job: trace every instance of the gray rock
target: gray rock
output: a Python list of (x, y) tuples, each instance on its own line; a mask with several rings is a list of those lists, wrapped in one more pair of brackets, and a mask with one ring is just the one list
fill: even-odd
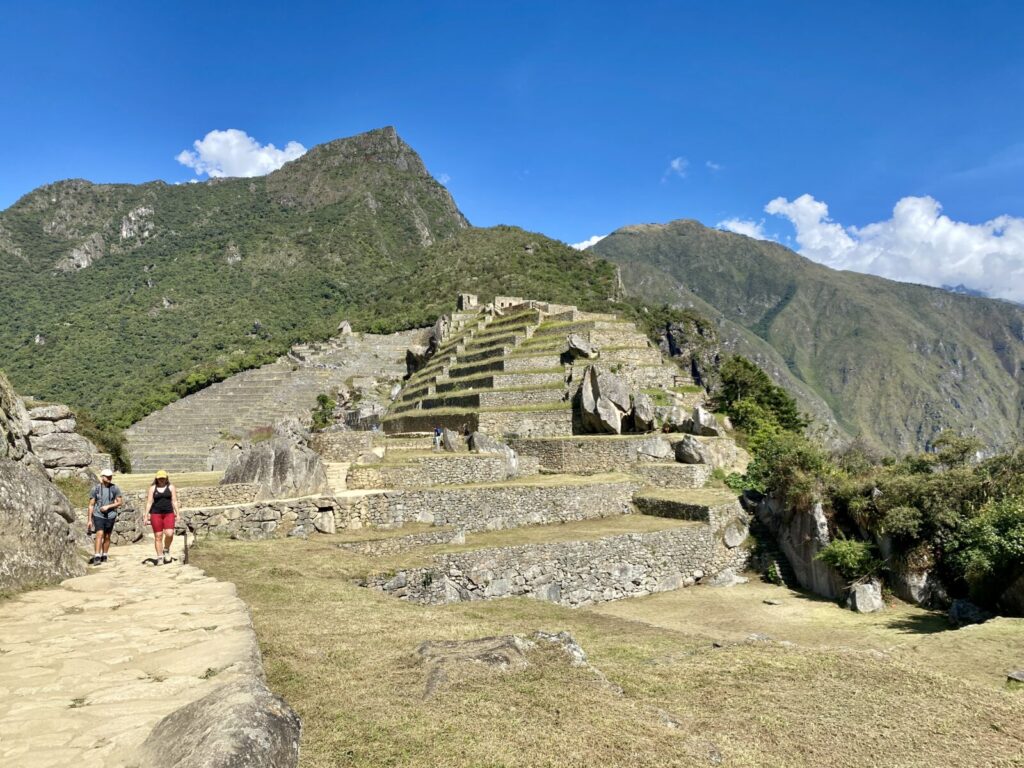
[(139, 750), (136, 761), (137, 765), (158, 765), (170, 768), (240, 768), (247, 766), (274, 768), (293, 768), (298, 764), (301, 724), (298, 715), (282, 698), (270, 692), (262, 681), (253, 676), (223, 685), (202, 698), (176, 710), (158, 722)]
[(64, 433), (54, 432), (39, 437), (32, 440), (31, 445), (32, 450), (39, 458), (47, 468), (70, 467), (85, 467), (91, 463), (92, 455), (97, 452), (95, 445), (85, 438), (75, 433)]
[(595, 413), (600, 429), (599, 431), (611, 434), (622, 434), (622, 422), (623, 412), (617, 408), (612, 401), (604, 397), (600, 397), (597, 401)]
[(468, 439), (468, 446), (471, 453), (486, 453), (503, 455), (506, 460), (506, 476), (510, 478), (518, 476), (519, 472), (519, 463), (518, 454), (508, 445), (488, 436), (481, 432), (473, 432)]
[(0, 457), (30, 464), (37, 467), (41, 466), (38, 460), (31, 452), (29, 441), (30, 427), (30, 418), (22, 400), (15, 392), (4, 374), (0, 371)]
[(703, 445), (692, 436), (687, 435), (681, 440), (675, 444), (675, 457), (677, 462), (688, 464), (706, 464), (710, 463), (709, 457)]
[(748, 533), (748, 528), (746, 524), (739, 520), (732, 520), (725, 528), (723, 538), (725, 545), (730, 549), (738, 546), (746, 540)]
[(613, 392), (620, 402), (623, 396), (622, 382), (609, 374), (602, 374), (596, 366), (588, 366), (584, 373), (580, 393), (580, 411), (581, 421), (586, 431), (598, 433), (620, 434), (622, 430), (622, 417), (629, 409), (629, 398), (628, 387), (625, 391), (625, 407), (619, 408), (614, 400), (606, 395), (605, 392)]
[(285, 439), (296, 445), (307, 446), (310, 444), (312, 437), (310, 430), (301, 422), (296, 418), (285, 418), (276, 422), (273, 427), (273, 432), (275, 436)]
[(725, 432), (718, 423), (715, 416), (699, 405), (693, 408), (691, 416), (692, 425), (691, 429), (693, 434), (701, 436), (721, 436)]
[(643, 461), (662, 461), (669, 459), (673, 456), (673, 447), (669, 441), (660, 437), (651, 437), (643, 440), (637, 444), (636, 450), (638, 458)]
[(632, 406), (630, 389), (626, 380), (614, 374), (603, 372), (599, 372), (596, 378), (598, 393), (599, 397), (607, 399), (623, 414), (630, 412)]
[(84, 564), (77, 555), (75, 543), (75, 517), (69, 501), (49, 480), (42, 471), (7, 459), (0, 459), (0, 590), (13, 590), (40, 583), (50, 584), (84, 573)]
[(449, 452), (460, 452), (465, 450), (466, 446), (464, 438), (459, 433), (444, 427), (442, 434), (442, 449)]
[(993, 614), (987, 610), (983, 609), (966, 599), (955, 599), (949, 609), (948, 613), (948, 617), (951, 623), (955, 626), (960, 627), (972, 624), (982, 623), (994, 617)]
[(74, 414), (68, 406), (61, 404), (50, 404), (52, 405), (38, 406), (33, 408), (28, 411), (29, 418), (34, 421), (62, 421), (68, 419), (74, 418)]
[(598, 348), (592, 345), (589, 341), (579, 334), (570, 334), (567, 339), (567, 349), (569, 356), (573, 359), (595, 359), (598, 355)]
[(560, 646), (565, 653), (569, 656), (571, 666), (578, 667), (588, 667), (587, 656), (584, 650), (577, 642), (571, 633), (567, 631), (561, 631), (557, 633), (551, 633), (543, 631), (538, 631), (533, 634), (533, 639), (543, 642), (552, 643)]
[(782, 601), (775, 599), (766, 599), (762, 601), (765, 605), (776, 606), (782, 605)]
[(662, 424), (663, 431), (678, 433), (691, 433), (693, 424), (692, 418), (680, 408), (675, 406), (668, 407), (662, 406), (655, 408), (655, 412)]
[(830, 541), (827, 519), (820, 504), (814, 504), (810, 513), (786, 507), (775, 498), (765, 497), (757, 504), (756, 513), (759, 520), (769, 529), (792, 568), (795, 578), (803, 588), (830, 599), (837, 599), (846, 593), (846, 582), (834, 568), (817, 559), (817, 555)]
[(414, 345), (407, 350), (406, 357), (406, 362), (407, 374), (411, 375), (426, 365), (432, 351), (430, 347), (422, 345)]
[(656, 426), (656, 418), (653, 402), (649, 396), (643, 393), (633, 394), (632, 401), (632, 417), (633, 429), (637, 432), (649, 432), (654, 430)]
[(713, 576), (704, 583), (709, 586), (714, 587), (730, 587), (742, 584), (748, 583), (749, 578), (737, 575), (732, 569), (724, 569)]
[(1024, 667), (1023, 669), (1011, 671), (1007, 673), (1007, 680), (1014, 684), (1024, 684)]
[(424, 642), (417, 650), (417, 657), (428, 669), (424, 697), (431, 697), (448, 679), (448, 670), (453, 668), (471, 671), (480, 670), (486, 673), (519, 671), (529, 666), (527, 652), (535, 647), (534, 643), (516, 635), (510, 635), (461, 641)]
[(856, 584), (849, 590), (846, 603), (848, 608), (860, 613), (872, 613), (884, 610), (884, 602), (882, 598), (881, 583), (875, 579)]
[(307, 447), (296, 444), (282, 437), (275, 437), (269, 440), (251, 445), (232, 459), (221, 480), (221, 484), (244, 483), (256, 483), (260, 486), (255, 499), (285, 498), (305, 496), (328, 492), (330, 487), (319, 455)]
[(338, 325), (337, 332), (341, 335), (352, 335), (352, 327), (349, 321), (345, 320)]

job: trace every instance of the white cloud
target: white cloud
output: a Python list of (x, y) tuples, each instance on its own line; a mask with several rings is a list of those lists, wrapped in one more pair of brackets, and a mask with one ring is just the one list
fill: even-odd
[(758, 222), (736, 218), (731, 218), (716, 223), (716, 228), (743, 235), (760, 240), (765, 240), (774, 239), (765, 232), (764, 227), (764, 219)]
[(589, 238), (579, 243), (570, 244), (572, 248), (579, 250), (583, 250), (592, 246), (607, 236), (608, 235), (594, 235)]
[(715, 172), (719, 171), (722, 167), (720, 164), (710, 160), (705, 161), (705, 165), (710, 171)]
[(791, 201), (782, 197), (770, 201), (764, 209), (767, 213), (785, 217), (793, 224), (801, 254), (831, 267), (869, 273), (896, 280), (915, 282), (936, 286), (962, 284), (992, 296), (1020, 302), (1024, 300), (1024, 219), (1005, 215), (980, 224), (956, 221), (941, 213), (941, 203), (930, 197), (904, 197), (895, 204), (892, 218), (860, 227), (843, 225), (830, 219), (827, 205), (807, 193)]
[(178, 162), (195, 170), (196, 175), (206, 174), (211, 177), (249, 177), (265, 175), (281, 167), (284, 163), (302, 156), (307, 151), (303, 145), (294, 141), (288, 142), (282, 150), (271, 144), (261, 145), (243, 131), (235, 129), (209, 131), (203, 138), (193, 142), (194, 151), (184, 150), (175, 157)]
[(450, 174), (444, 173), (440, 173), (437, 177), (437, 181), (442, 185), (447, 185), (451, 180)]
[(672, 159), (664, 172), (662, 179), (664, 182), (670, 175), (675, 175), (681, 178), (685, 178), (689, 167), (689, 162), (686, 157), (679, 156)]

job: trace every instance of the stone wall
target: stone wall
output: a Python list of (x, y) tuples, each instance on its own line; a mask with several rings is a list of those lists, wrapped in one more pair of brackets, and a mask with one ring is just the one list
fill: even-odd
[(501, 482), (512, 477), (512, 468), (506, 456), (469, 454), (438, 454), (437, 456), (413, 458), (400, 465), (376, 464), (350, 466), (346, 482), (348, 489), (411, 488), (441, 485), (461, 485), (475, 483)]
[(561, 401), (565, 399), (565, 387), (528, 390), (500, 391), (483, 391), (476, 395), (478, 406), (487, 408), (512, 407), (527, 405), (544, 405)]
[(512, 448), (524, 456), (534, 456), (539, 459), (542, 470), (553, 472), (577, 474), (591, 474), (612, 471), (634, 471), (633, 465), (640, 463), (642, 458), (673, 459), (672, 446), (682, 435), (656, 435), (614, 436), (586, 436), (551, 438), (519, 438), (511, 441)]
[(325, 461), (340, 462), (349, 462), (355, 460), (359, 455), (368, 451), (372, 448), (374, 433), (367, 431), (337, 431), (317, 433), (312, 437), (311, 446)]
[(437, 556), (430, 566), (406, 570), (369, 580), (370, 585), (410, 601), (422, 603), (444, 603), (514, 596), (528, 596), (574, 607), (677, 589), (698, 583), (726, 569), (743, 570), (750, 555), (744, 546), (727, 547), (711, 526), (698, 524), (651, 533), (628, 534), (589, 541), (575, 541), (488, 549)]
[(243, 504), (185, 509), (181, 510), (179, 530), (185, 526), (199, 534), (219, 534), (238, 539), (264, 539), (284, 536), (289, 534), (318, 532), (335, 533), (335, 519), (338, 504), (334, 498), (326, 496), (310, 496), (293, 499), (258, 501)]
[(544, 436), (567, 435), (572, 434), (572, 409), (568, 407), (563, 409), (546, 411), (520, 411), (484, 412), (479, 414), (477, 429), (489, 435), (502, 436), (511, 434), (536, 437)]
[(707, 464), (695, 464), (691, 465), (675, 463), (670, 464), (662, 463), (637, 462), (629, 471), (643, 479), (645, 484), (663, 488), (702, 488), (710, 478), (713, 469)]
[[(253, 483), (236, 483), (213, 486), (178, 488), (177, 493), (180, 509), (190, 508), (220, 506), (245, 503), (253, 501), (259, 488), (259, 484)], [(149, 490), (125, 493), (125, 500), (140, 509), (144, 509), (144, 504)]]
[(541, 485), (512, 484), (461, 488), (446, 488), (389, 491), (352, 498), (337, 499), (336, 529), (367, 527), (397, 528), (408, 522), (429, 523), (440, 526), (449, 526), (469, 531), (502, 529), (529, 525), (562, 522), (612, 516), (632, 512), (631, 499), (639, 483), (616, 482), (583, 484)]

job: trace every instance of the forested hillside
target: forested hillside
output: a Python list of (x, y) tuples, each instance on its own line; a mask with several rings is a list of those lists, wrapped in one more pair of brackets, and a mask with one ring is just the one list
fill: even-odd
[(420, 158), (390, 127), (320, 146), (264, 178), (215, 179), (199, 184), (98, 185), (75, 179), (37, 189), (0, 214), (0, 363), (21, 393), (63, 401), (93, 412), (101, 423), (125, 426), (175, 398), (214, 379), (281, 355), (292, 343), (329, 337), (344, 318), (358, 330), (386, 332), (430, 323), (452, 305), (457, 290), (475, 290), (484, 295), (511, 292), (586, 305), (604, 300), (614, 291), (614, 267), (547, 238), (512, 228), (471, 229), (446, 190), (429, 175)]
[(858, 436), (887, 453), (903, 453), (926, 447), (945, 427), (977, 435), (988, 450), (1013, 445), (1024, 429), (1024, 307), (850, 272), (839, 272), (809, 261), (781, 245), (703, 227), (699, 222), (682, 220), (663, 225), (640, 225), (621, 228), (588, 250), (619, 264), (627, 291), (648, 301), (695, 307), (718, 320), (720, 335), (731, 349), (758, 361), (821, 423), (833, 422), (846, 436)]

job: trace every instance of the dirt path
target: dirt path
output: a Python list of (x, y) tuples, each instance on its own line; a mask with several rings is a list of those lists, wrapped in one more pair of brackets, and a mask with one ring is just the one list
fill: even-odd
[[(0, 604), (0, 764), (6, 768), (36, 768), (64, 766), (109, 768), (131, 765), (134, 750), (162, 717), (259, 665), (259, 657), (248, 611), (232, 584), (217, 581), (196, 568), (175, 563), (160, 568), (141, 564), (153, 552), (150, 540), (143, 544), (114, 548), (110, 562), (55, 588), (30, 592)], [(181, 557), (180, 542), (175, 541), (174, 554)]]

